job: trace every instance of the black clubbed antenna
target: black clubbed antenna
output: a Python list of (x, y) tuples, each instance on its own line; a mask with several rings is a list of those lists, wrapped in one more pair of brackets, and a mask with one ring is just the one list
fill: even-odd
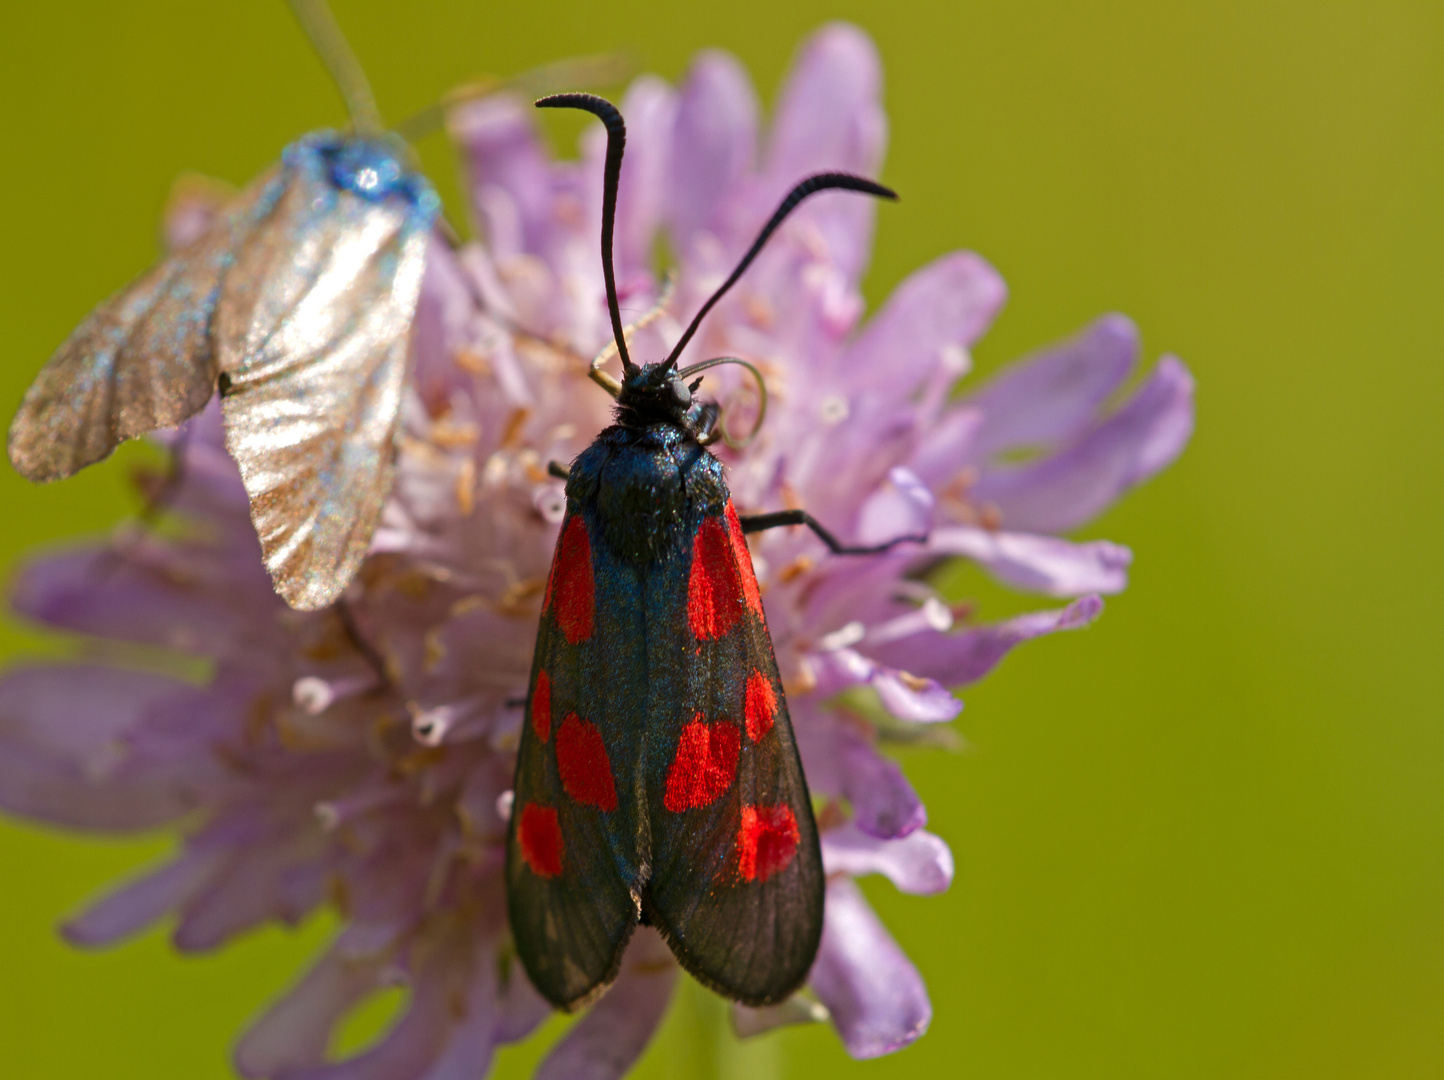
[(796, 185), (781, 203), (727, 280), (712, 295), (701, 308), (668, 356), (664, 366), (672, 367), (697, 330), (702, 320), (739, 279), (786, 217), (808, 196), (823, 190), (840, 189), (859, 192), (896, 201), (899, 197), (891, 189), (864, 178), (842, 173), (822, 173), (807, 178)]
[(607, 131), (608, 140), (604, 171), (601, 248), (608, 307), (615, 341), (625, 372), (634, 369), (636, 365), (630, 360), (621, 319), (612, 258), (614, 229), (619, 177), (626, 139), (625, 124), (619, 111), (611, 102), (599, 96), (583, 93), (565, 93), (544, 97), (534, 102), (537, 108), (573, 108), (592, 113), (602, 121)]

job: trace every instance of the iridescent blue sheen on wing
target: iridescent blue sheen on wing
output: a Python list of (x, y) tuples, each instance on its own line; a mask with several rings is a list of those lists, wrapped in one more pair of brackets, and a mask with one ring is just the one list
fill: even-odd
[(440, 206), (430, 184), (409, 166), (401, 143), (317, 131), (287, 147), (280, 167), (253, 183), (200, 238), (98, 308), (57, 351), (29, 390), (10, 429), (9, 453), (18, 471), (35, 481), (62, 478), (108, 455), (123, 440), (186, 420), (206, 404), (220, 380), (224, 392), (228, 447), (240, 464), (269, 570), (279, 591), (294, 607), (315, 608), (330, 602), (351, 579), (365, 551), (390, 484), (394, 440), (428, 233)]

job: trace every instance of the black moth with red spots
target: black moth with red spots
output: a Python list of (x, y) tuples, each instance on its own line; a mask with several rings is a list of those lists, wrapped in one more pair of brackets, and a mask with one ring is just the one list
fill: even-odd
[(507, 850), (508, 912), (518, 954), (536, 989), (559, 1008), (575, 1009), (595, 997), (616, 977), (630, 936), (640, 923), (657, 927), (686, 971), (719, 993), (754, 1006), (782, 1001), (806, 981), (822, 932), (824, 881), (817, 831), (744, 533), (779, 524), (809, 524), (836, 552), (880, 551), (844, 548), (800, 511), (740, 520), (730, 498), (721, 464), (705, 447), (715, 439), (716, 405), (695, 403), (687, 379), (703, 365), (678, 370), (677, 358), (705, 314), (742, 273), (773, 231), (804, 197), (832, 187), (895, 198), (880, 185), (840, 173), (806, 179), (784, 200), (751, 249), (662, 362), (637, 366), (628, 354), (615, 293), (611, 251), (616, 192), (625, 135), (621, 115), (604, 99), (578, 94), (543, 99), (538, 106), (580, 108), (598, 115), (608, 128), (602, 235), (603, 266), (613, 330), (623, 365), (616, 420), (572, 465), (566, 482), (567, 507), (546, 589), (521, 737)]

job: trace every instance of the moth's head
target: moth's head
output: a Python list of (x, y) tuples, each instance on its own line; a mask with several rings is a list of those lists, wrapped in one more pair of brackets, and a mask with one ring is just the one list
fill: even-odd
[(351, 137), (341, 139), (321, 151), (328, 167), (333, 184), (369, 200), (378, 201), (390, 194), (404, 193), (404, 183), (408, 170), (399, 153), (399, 148), (382, 139)]
[(322, 179), (335, 189), (374, 203), (395, 199), (403, 200), (432, 218), (439, 208), (439, 201), (430, 184), (414, 166), (414, 155), (403, 141), (392, 135), (364, 136), (323, 130), (311, 133), (289, 146), (283, 154), (283, 161), (288, 168)]
[(663, 421), (685, 426), (693, 401), (693, 393), (701, 379), (695, 380), (690, 386), (680, 374), (675, 363), (662, 362), (626, 368), (617, 400), (619, 408), (632, 417), (643, 422)]

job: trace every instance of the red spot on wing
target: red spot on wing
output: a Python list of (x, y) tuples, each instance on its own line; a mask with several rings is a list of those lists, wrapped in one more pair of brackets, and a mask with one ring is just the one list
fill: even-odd
[(591, 637), (594, 627), (594, 585), (589, 538), (585, 523), (578, 514), (569, 518), (560, 536), (546, 588), (544, 610), (553, 610), (558, 624), (568, 642), (575, 645)]
[(763, 613), (762, 601), (750, 555), (740, 521), (731, 499), (726, 504), (726, 514), (728, 525), (728, 534), (738, 567), (747, 606), (760, 617)]
[(550, 679), (544, 669), (539, 671), (532, 698), (531, 717), (533, 728), (539, 740), (545, 743), (549, 737), (551, 717), (550, 690)]
[(770, 679), (760, 671), (754, 670), (747, 680), (744, 709), (747, 733), (752, 742), (758, 742), (771, 730), (777, 710), (777, 696)]
[(555, 808), (529, 803), (522, 808), (518, 826), (518, 841), (524, 859), (533, 872), (544, 878), (556, 877), (562, 872), (563, 840)]
[(739, 857), (739, 871), (744, 880), (761, 882), (786, 868), (794, 858), (800, 835), (794, 813), (785, 803), (774, 806), (743, 806), (737, 842)]
[(594, 724), (569, 713), (557, 731), (556, 754), (558, 769), (564, 790), (576, 801), (608, 812), (615, 809), (617, 800), (610, 764), (601, 734)]
[(694, 720), (683, 727), (676, 752), (667, 776), (664, 806), (668, 811), (677, 812), (708, 805), (721, 796), (734, 781), (740, 745), (740, 735), (736, 725), (726, 720), (707, 724), (699, 712)]
[(734, 547), (727, 530), (718, 518), (708, 517), (703, 519), (694, 539), (688, 590), (688, 617), (691, 631), (697, 639), (717, 639), (726, 635), (741, 617), (744, 601), (744, 589)]

